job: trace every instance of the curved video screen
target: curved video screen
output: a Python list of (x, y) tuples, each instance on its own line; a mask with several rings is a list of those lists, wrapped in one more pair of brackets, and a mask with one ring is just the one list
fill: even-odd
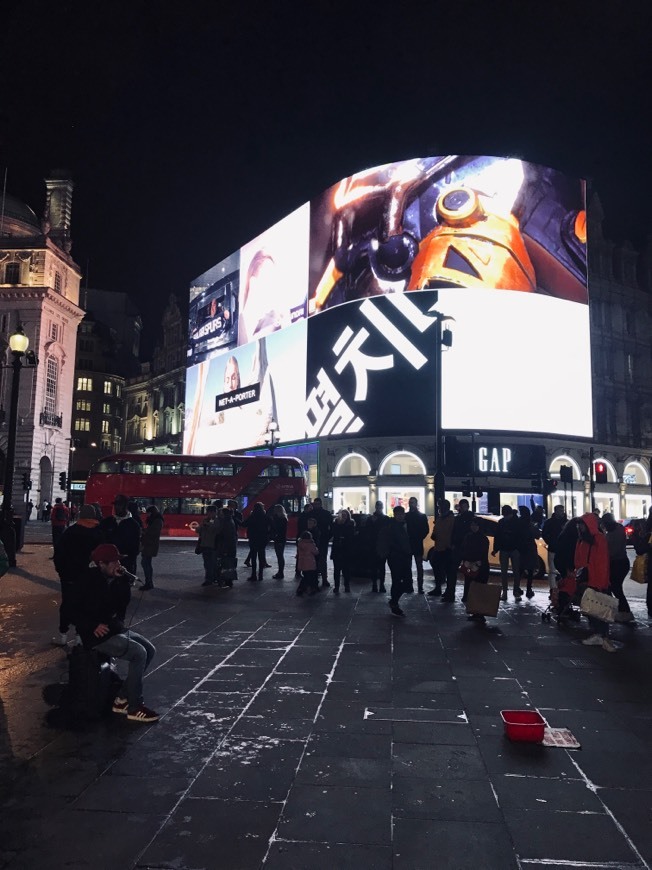
[(254, 380), (254, 360), (263, 354), (271, 371), (278, 369), (273, 381), (274, 404), (258, 414), (278, 422), (281, 442), (316, 436), (428, 434), (434, 428), (434, 322), (444, 315), (453, 332), (453, 346), (442, 353), (442, 408), (444, 428), (592, 436), (592, 415), (585, 192), (583, 181), (519, 159), (477, 156), (439, 156), (403, 161), (369, 169), (341, 180), (195, 280), (191, 285), (185, 451), (244, 449), (260, 443), (256, 416), (244, 410), (225, 427), (207, 423), (224, 393), (225, 361), (238, 350), (251, 383), (259, 383), (261, 393), (247, 403), (264, 402), (265, 378)]

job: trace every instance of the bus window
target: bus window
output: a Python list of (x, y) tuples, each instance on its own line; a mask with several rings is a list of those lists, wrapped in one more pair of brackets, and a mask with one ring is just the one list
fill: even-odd
[(259, 477), (276, 477), (281, 476), (281, 469), (279, 465), (275, 463), (266, 466), (259, 472)]
[(145, 475), (149, 475), (154, 473), (154, 467), (150, 462), (126, 461), (123, 464), (123, 473)]
[(120, 473), (120, 462), (116, 460), (105, 460), (100, 462), (99, 462), (93, 470), (94, 472), (99, 473)]
[(204, 476), (206, 473), (206, 468), (204, 463), (193, 462), (195, 463), (184, 463), (181, 467), (181, 474), (191, 476)]
[(180, 470), (179, 464), (175, 462), (156, 462), (154, 466), (154, 473), (158, 474), (162, 474), (169, 475), (178, 474)]
[(301, 499), (297, 498), (282, 498), (280, 501), (288, 515), (297, 514), (302, 510)]
[(205, 513), (206, 507), (212, 503), (212, 499), (206, 498), (192, 497), (190, 498), (182, 498), (180, 501), (180, 513), (184, 514), (201, 515)]
[(240, 472), (242, 468), (242, 465), (238, 465), (222, 463), (218, 464), (211, 463), (206, 465), (206, 474), (213, 476), (229, 477), (234, 476)]
[[(179, 513), (179, 498), (161, 497), (153, 497), (148, 499), (147, 498), (147, 503), (155, 506), (161, 514), (175, 514)], [(142, 506), (143, 500), (139, 500)]]

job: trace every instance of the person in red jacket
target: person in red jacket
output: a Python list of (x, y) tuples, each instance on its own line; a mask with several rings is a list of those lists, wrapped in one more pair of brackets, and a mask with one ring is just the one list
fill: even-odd
[[(609, 565), (609, 555), (607, 541), (604, 535), (599, 529), (599, 522), (597, 516), (592, 513), (585, 513), (577, 523), (578, 539), (575, 549), (574, 562), (576, 572), (586, 571), (588, 578), (588, 586), (602, 593), (610, 594)], [(583, 645), (601, 645), (605, 651), (615, 652), (616, 648), (609, 639), (609, 623), (591, 616), (587, 616), (592, 634), (583, 641)]]

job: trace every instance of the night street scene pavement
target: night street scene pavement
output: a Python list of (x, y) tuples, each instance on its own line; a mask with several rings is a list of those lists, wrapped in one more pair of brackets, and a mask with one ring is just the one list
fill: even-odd
[[(156, 645), (157, 654), (145, 681), (145, 701), (162, 715), (157, 725), (142, 725), (113, 714), (98, 722), (73, 727), (57, 705), (67, 678), (67, 652), (50, 644), (56, 632), (59, 591), (45, 524), (31, 522), (17, 566), (0, 580), (3, 645), (0, 652), (0, 867), (10, 870), (112, 868), (317, 870), (446, 868), (639, 870), (652, 866), (652, 685), (649, 675), (652, 636), (645, 606), (645, 586), (625, 583), (636, 625), (614, 625), (611, 636), (621, 647), (616, 655), (580, 643), (588, 634), (586, 620), (561, 628), (540, 618), (548, 602), (547, 582), (538, 580), (534, 599), (507, 602), (486, 626), (468, 621), (459, 594), (454, 605), (418, 593), (403, 598), (404, 620), (391, 617), (384, 594), (373, 594), (367, 580), (353, 580), (351, 594), (296, 597), (294, 577), (273, 581), (271, 568), (262, 583), (247, 583), (242, 546), (234, 589), (202, 588), (203, 572), (192, 542), (164, 542), (154, 564), (154, 591), (134, 591), (127, 619)], [(538, 710), (550, 727), (568, 729), (582, 746), (578, 750), (509, 741), (504, 733), (501, 710)]]

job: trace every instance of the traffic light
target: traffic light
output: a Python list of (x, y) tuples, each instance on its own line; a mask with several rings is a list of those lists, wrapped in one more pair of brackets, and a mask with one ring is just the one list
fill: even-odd
[(554, 479), (546, 478), (544, 481), (544, 486), (543, 488), (544, 494), (548, 495), (556, 490), (558, 486), (558, 480)]
[(466, 479), (461, 481), (462, 491), (462, 495), (465, 497), (471, 497), (471, 483), (470, 479)]
[(67, 488), (67, 475), (65, 471), (61, 471), (59, 475), (59, 485), (61, 490), (65, 491)]
[(600, 461), (594, 462), (594, 478), (596, 483), (603, 484), (607, 484), (607, 468), (605, 463)]
[(573, 471), (572, 466), (561, 464), (559, 470), (560, 480), (565, 483), (573, 483)]

